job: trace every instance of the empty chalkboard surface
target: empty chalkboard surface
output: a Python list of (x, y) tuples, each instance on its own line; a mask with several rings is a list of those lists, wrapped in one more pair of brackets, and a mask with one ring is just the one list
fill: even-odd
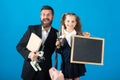
[(89, 37), (89, 38), (81, 36), (76, 35), (72, 37), (72, 41), (71, 54), (71, 63), (84, 64), (88, 64), (99, 65), (103, 65), (104, 50), (104, 39), (102, 38), (97, 38)]

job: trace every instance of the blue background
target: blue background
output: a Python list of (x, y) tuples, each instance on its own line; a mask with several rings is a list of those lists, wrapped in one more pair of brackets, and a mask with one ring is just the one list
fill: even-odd
[[(120, 32), (119, 34), (120, 20), (120, 1), (118, 0), (0, 0), (0, 80), (21, 80), (21, 76), (20, 78), (23, 63), (23, 59), (21, 55), (16, 51), (16, 46), (22, 36), (27, 29), (28, 25), (40, 24), (40, 17), (39, 17), (41, 6), (45, 5), (49, 5), (53, 7), (55, 11), (55, 17), (52, 25), (57, 29), (59, 29), (60, 24), (60, 20), (63, 13), (69, 12), (73, 12), (77, 14), (80, 18), (82, 23), (82, 28), (84, 32), (87, 31), (91, 33), (91, 36), (104, 38), (105, 40), (104, 55), (104, 65), (102, 66), (92, 65), (86, 64), (87, 71), (85, 76), (81, 77), (81, 80), (120, 80), (119, 71), (120, 73), (120, 64), (119, 60), (120, 52)], [(59, 57), (59, 61), (61, 61), (60, 56)]]

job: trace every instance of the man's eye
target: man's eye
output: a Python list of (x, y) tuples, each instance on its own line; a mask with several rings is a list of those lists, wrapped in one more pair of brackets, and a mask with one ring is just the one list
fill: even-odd
[(45, 14), (40, 14), (43, 16), (45, 16)]

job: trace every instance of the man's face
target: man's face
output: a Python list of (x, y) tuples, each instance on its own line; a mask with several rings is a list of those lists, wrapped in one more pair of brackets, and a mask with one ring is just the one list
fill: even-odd
[(41, 16), (41, 21), (44, 28), (46, 27), (50, 27), (52, 23), (53, 17), (52, 11), (50, 10), (42, 10), (41, 13), (40, 18)]

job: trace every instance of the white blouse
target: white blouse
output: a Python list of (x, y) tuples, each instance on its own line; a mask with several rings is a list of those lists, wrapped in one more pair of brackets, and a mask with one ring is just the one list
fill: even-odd
[(70, 33), (65, 30), (64, 31), (65, 35), (66, 33), (66, 39), (70, 47), (71, 47), (71, 43), (72, 37), (74, 34), (75, 36), (77, 32), (74, 30), (71, 32)]

